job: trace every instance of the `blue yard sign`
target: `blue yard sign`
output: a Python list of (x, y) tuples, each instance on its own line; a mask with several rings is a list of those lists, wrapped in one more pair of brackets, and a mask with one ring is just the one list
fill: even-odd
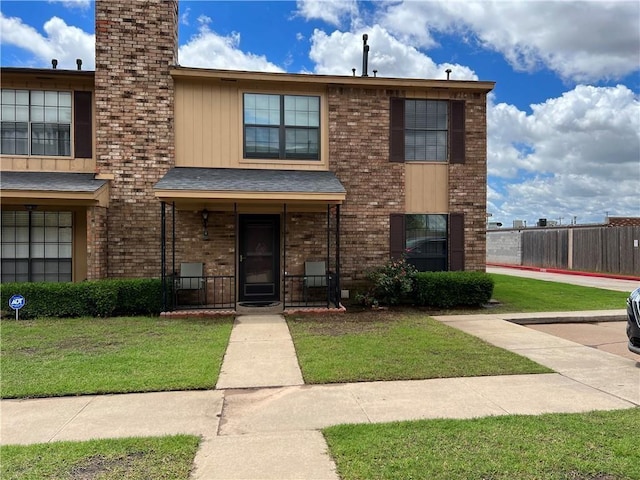
[(16, 320), (18, 320), (18, 311), (25, 306), (26, 301), (23, 295), (15, 294), (9, 299), (9, 307), (16, 311), (15, 312), (16, 316)]

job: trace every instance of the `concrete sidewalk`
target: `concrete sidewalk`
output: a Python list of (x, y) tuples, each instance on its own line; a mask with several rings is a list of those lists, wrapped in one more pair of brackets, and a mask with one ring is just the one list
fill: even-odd
[[(283, 317), (256, 319), (241, 318), (236, 322), (218, 386), (237, 384), (243, 388), (196, 392), (171, 392), (1, 401), (1, 444), (24, 444), (66, 440), (187, 433), (201, 435), (203, 440), (195, 460), (193, 479), (338, 479), (319, 428), (342, 423), (369, 423), (430, 418), (467, 418), (490, 415), (551, 413), (633, 408), (640, 405), (640, 362), (593, 349), (509, 322), (504, 315), (484, 315), (436, 317), (442, 322), (465, 331), (496, 345), (519, 353), (555, 370), (554, 374), (481, 377), (326, 385), (301, 385), (297, 378), (299, 369), (292, 346), (280, 346), (289, 353), (274, 352), (276, 342), (291, 342)], [(246, 374), (247, 364), (233, 359), (242, 353), (251, 356), (253, 366), (270, 365), (256, 380)], [(245, 388), (264, 386), (266, 376), (272, 388)], [(277, 370), (284, 372), (278, 381)]]
[(570, 273), (562, 273), (555, 271), (548, 271), (544, 269), (535, 270), (525, 269), (520, 269), (516, 266), (511, 267), (503, 266), (487, 266), (486, 272), (535, 279), (539, 280), (571, 284), (588, 287), (592, 287), (610, 290), (620, 291), (629, 293), (640, 286), (640, 281), (607, 277), (594, 275), (585, 276), (576, 272)]

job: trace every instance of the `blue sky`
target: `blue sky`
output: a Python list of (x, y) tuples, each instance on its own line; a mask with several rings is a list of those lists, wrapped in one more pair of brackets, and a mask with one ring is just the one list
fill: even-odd
[[(368, 33), (370, 49), (369, 70), (388, 77), (445, 78), (445, 69), (452, 68), (452, 79), (477, 79), (497, 82), (488, 104), (488, 187), (487, 210), (507, 227), (517, 219), (533, 224), (539, 217), (569, 223), (575, 217), (578, 223), (603, 223), (605, 216), (640, 216), (640, 3), (635, 1), (458, 1), (454, 0), (361, 2), (353, 0), (245, 1), (179, 1), (179, 63), (184, 66), (212, 68), (350, 75), (353, 67), (361, 74), (362, 33)], [(59, 59), (59, 68), (75, 68), (75, 58), (82, 58), (86, 69), (93, 69), (94, 4), (90, 0), (61, 1), (25, 1), (3, 0), (0, 6), (1, 66), (49, 67), (51, 58)]]

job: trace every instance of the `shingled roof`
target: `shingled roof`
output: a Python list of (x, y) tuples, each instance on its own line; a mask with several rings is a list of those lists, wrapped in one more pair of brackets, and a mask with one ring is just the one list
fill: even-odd
[(96, 180), (93, 173), (72, 173), (50, 172), (23, 172), (7, 171), (0, 174), (0, 189), (5, 190), (30, 191), (77, 192), (81, 192), (90, 193), (95, 192), (107, 183), (105, 180)]
[(347, 192), (333, 172), (325, 171), (271, 170), (263, 169), (236, 169), (175, 167), (168, 171), (166, 175), (153, 187), (157, 190), (188, 190), (230, 192), (275, 192), (320, 193), (334, 193), (343, 194)]

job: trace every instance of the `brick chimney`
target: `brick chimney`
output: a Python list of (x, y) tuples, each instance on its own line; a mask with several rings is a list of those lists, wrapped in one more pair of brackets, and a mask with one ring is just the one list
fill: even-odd
[[(88, 246), (89, 278), (114, 277), (158, 277), (160, 273), (160, 204), (153, 194), (152, 187), (175, 163), (174, 152), (174, 92), (173, 81), (169, 73), (170, 66), (177, 64), (178, 0), (96, 0), (95, 11), (96, 52), (95, 91), (96, 127), (96, 171), (104, 177), (112, 178), (109, 208), (107, 212), (89, 212), (89, 222), (103, 217), (103, 228), (108, 234), (108, 254), (99, 260), (97, 244)], [(97, 254), (92, 258), (92, 248)]]

